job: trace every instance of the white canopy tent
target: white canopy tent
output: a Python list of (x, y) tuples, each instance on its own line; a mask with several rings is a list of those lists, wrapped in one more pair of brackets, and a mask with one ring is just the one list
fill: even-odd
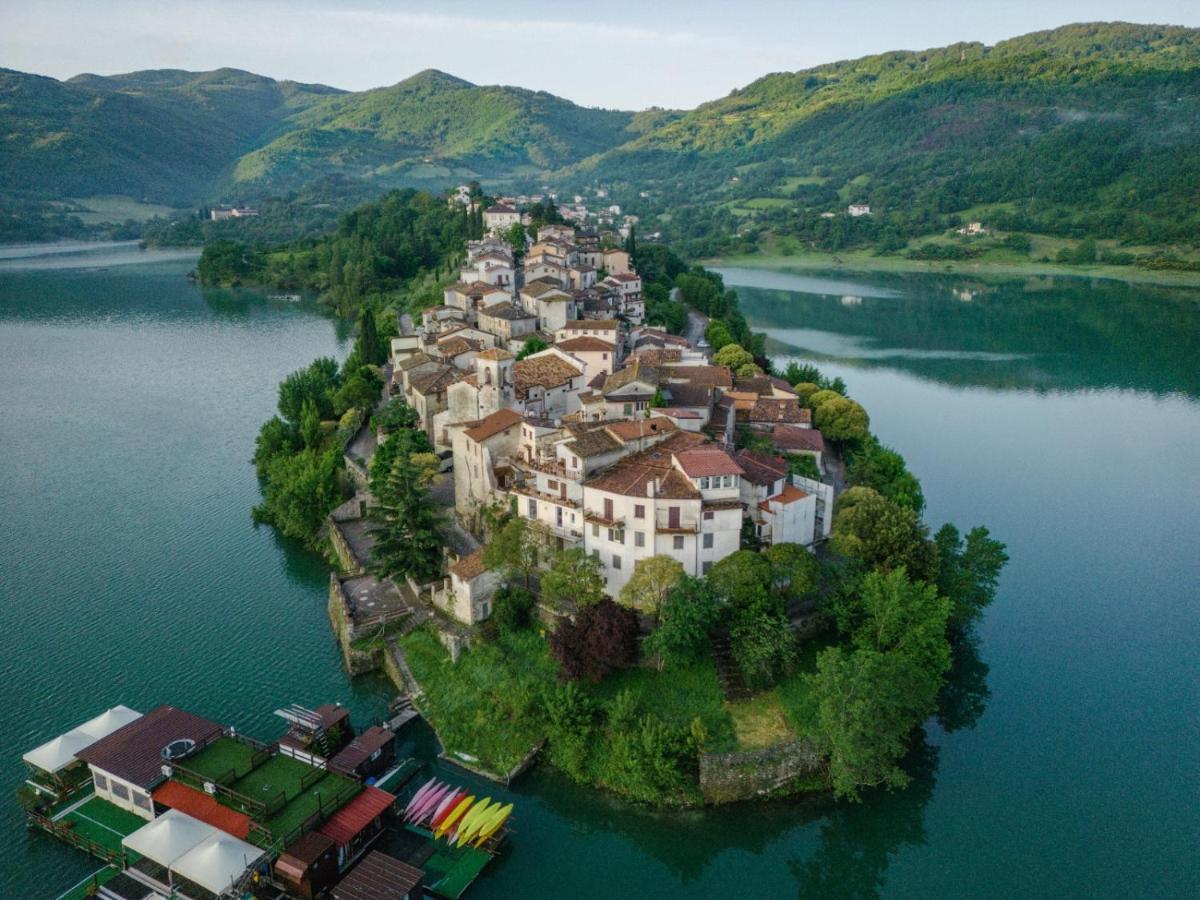
[(173, 808), (122, 839), (122, 845), (164, 867), (169, 868), (190, 850), (220, 832), (216, 828)]
[(188, 880), (217, 895), (227, 890), (248, 868), (262, 857), (263, 850), (182, 812), (172, 809), (123, 839), (123, 846), (166, 868), (174, 875)]
[(224, 832), (219, 833), (200, 843), (177, 860), (172, 867), (172, 872), (218, 895), (229, 889), (264, 853), (261, 849)]
[(74, 762), (78, 753), (127, 724), (140, 718), (142, 714), (126, 706), (119, 705), (24, 754), (23, 759), (30, 766), (52, 774), (59, 772)]

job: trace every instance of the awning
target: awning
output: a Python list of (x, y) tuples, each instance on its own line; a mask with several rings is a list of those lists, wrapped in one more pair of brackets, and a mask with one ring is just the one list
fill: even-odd
[(172, 809), (125, 837), (121, 842), (125, 847), (167, 868), (173, 867), (174, 863), (192, 849), (221, 832), (216, 828), (177, 810)]
[(139, 718), (142, 714), (125, 706), (117, 706), (24, 754), (23, 758), (26, 763), (45, 772), (57, 773), (74, 762), (77, 754), (98, 741)]

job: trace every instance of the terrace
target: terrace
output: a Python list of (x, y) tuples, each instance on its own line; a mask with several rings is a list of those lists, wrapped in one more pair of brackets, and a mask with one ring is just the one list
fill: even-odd
[(145, 825), (146, 820), (94, 795), (90, 795), (84, 799), (70, 805), (58, 812), (51, 818), (39, 816), (30, 818), (34, 824), (67, 842), (99, 858), (111, 861), (120, 860), (123, 851), (122, 842), (123, 838)]
[(185, 763), (174, 763), (175, 777), (187, 784), (202, 789), (205, 782), (228, 786), (249, 773), (258, 765), (270, 756), (270, 751), (264, 746), (256, 746), (243, 739), (227, 736), (222, 736), (187, 758)]

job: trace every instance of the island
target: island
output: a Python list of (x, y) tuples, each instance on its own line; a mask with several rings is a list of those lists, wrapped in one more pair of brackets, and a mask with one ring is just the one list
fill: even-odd
[(718, 274), (687, 263), (662, 244), (638, 241), (636, 224), (569, 207), (565, 217), (553, 197), (489, 197), (473, 184), (446, 196), (398, 190), (345, 216), (333, 235), (260, 252), (225, 241), (207, 246), (198, 271), (211, 281), (230, 271), (291, 290), (315, 290), (357, 326), (355, 346), (345, 361), (318, 360), (281, 383), (278, 415), (263, 425), (255, 457), (264, 492), (255, 517), (326, 551), (332, 562), (328, 611), (350, 673), (383, 669), (438, 734), (447, 761), (507, 784), (539, 759), (577, 781), (643, 804), (687, 806), (815, 790), (854, 800), (865, 790), (906, 784), (902, 760), (913, 732), (933, 713), (957, 648), (992, 597), (1006, 554), (986, 528), (928, 530), (921, 487), (901, 456), (872, 435), (869, 416), (842, 381), (795, 362), (776, 368)]

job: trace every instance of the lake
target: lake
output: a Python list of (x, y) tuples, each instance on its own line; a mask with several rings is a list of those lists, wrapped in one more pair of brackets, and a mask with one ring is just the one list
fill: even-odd
[[(682, 813), (636, 810), (538, 769), (508, 792), (455, 777), (518, 804), (509, 848), (471, 897), (962, 895), (1083, 895), (1195, 896), (1200, 890), (1199, 778), (1200, 492), (1193, 477), (1200, 438), (1200, 300), (1195, 294), (1087, 282), (978, 282), (957, 278), (728, 272), (748, 317), (772, 336), (777, 357), (814, 360), (869, 408), (876, 433), (903, 453), (924, 484), (931, 523), (986, 524), (1008, 544), (1011, 562), (942, 712), (908, 760), (912, 786), (850, 806), (805, 799)], [(273, 302), (257, 291), (204, 291), (183, 279), (195, 255), (144, 253), (132, 247), (80, 247), (51, 261), (37, 250), (0, 259), (0, 503), (6, 526), (0, 533), (0, 667), (11, 702), (0, 740), (0, 764), (14, 787), (22, 776), (20, 753), (111, 705), (173, 702), (270, 740), (281, 730), (271, 711), (288, 703), (344, 702), (361, 722), (382, 712), (392, 692), (385, 681), (344, 676), (324, 613), (328, 573), (323, 561), (249, 521), (258, 490), (249, 460), (257, 427), (273, 410), (277, 381), (318, 355), (345, 355), (348, 333), (312, 303)], [(53, 897), (96, 868), (92, 860), (24, 827), (14, 803), (0, 804), (1, 896)], [(436, 747), (420, 725), (406, 736), (406, 751), (428, 757)]]

